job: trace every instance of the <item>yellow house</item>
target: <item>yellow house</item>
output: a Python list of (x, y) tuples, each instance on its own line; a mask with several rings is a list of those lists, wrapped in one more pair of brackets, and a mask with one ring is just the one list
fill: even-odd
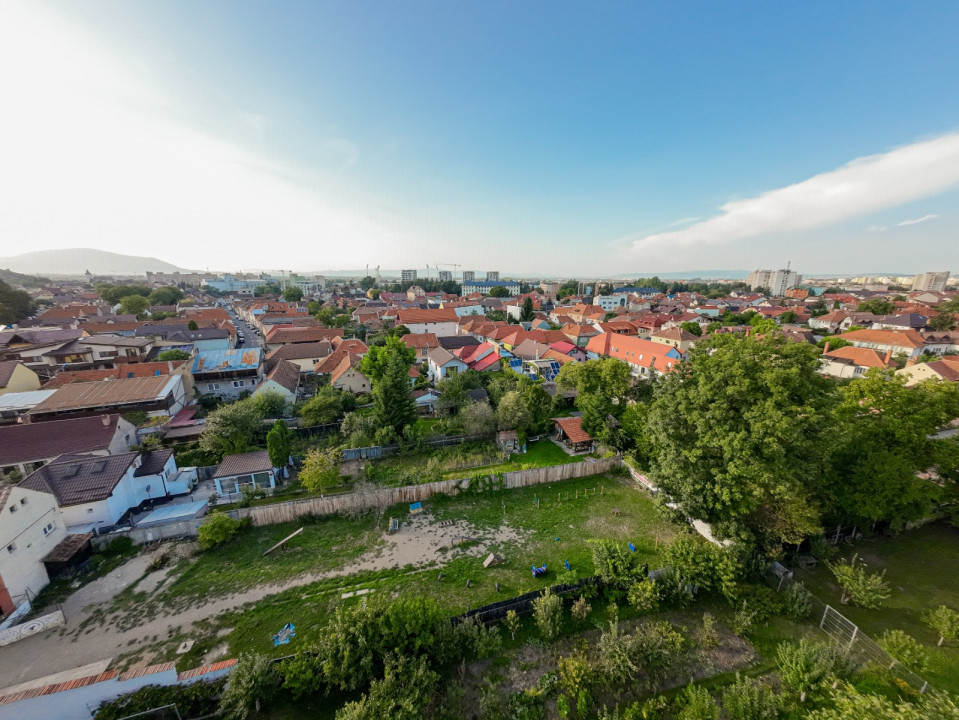
[(18, 361), (11, 360), (0, 362), (0, 395), (17, 392), (25, 392), (39, 390), (41, 386), (39, 375)]

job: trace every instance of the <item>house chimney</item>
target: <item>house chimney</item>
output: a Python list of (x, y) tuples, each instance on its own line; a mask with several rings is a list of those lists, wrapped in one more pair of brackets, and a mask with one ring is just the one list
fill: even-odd
[[(822, 353), (824, 355), (828, 353), (830, 349), (830, 343), (831, 342), (827, 341), (824, 346)], [(888, 357), (887, 360), (888, 362)]]
[(745, 336), (748, 337), (750, 336), (751, 330), (753, 328), (747, 328), (745, 332)]
[(909, 359), (908, 359), (906, 363), (906, 366), (911, 366), (915, 365), (917, 361), (917, 357), (913, 357)]
[(105, 414), (101, 415), (101, 420), (103, 427), (109, 427), (110, 425), (110, 417), (108, 414)]
[(890, 348), (887, 352), (884, 359), (884, 364), (888, 367), (891, 361), (892, 353), (892, 349)]

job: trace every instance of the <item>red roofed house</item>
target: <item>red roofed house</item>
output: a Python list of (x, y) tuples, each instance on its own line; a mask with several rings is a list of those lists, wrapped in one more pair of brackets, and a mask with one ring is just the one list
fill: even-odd
[(457, 315), (454, 309), (402, 309), (397, 312), (397, 323), (406, 326), (413, 334), (431, 333), (438, 337), (447, 337), (457, 335)]
[(828, 342), (825, 351), (820, 359), (820, 373), (838, 378), (854, 378), (862, 376), (869, 368), (888, 368), (892, 365), (891, 360), (892, 351), (887, 351), (884, 355), (873, 349), (861, 347), (847, 346), (833, 350), (828, 350)]
[(661, 372), (671, 372), (686, 356), (677, 348), (635, 337), (605, 333), (591, 339), (586, 348), (589, 358), (604, 357), (615, 357), (630, 364), (633, 374), (639, 376), (648, 376), (652, 371)]
[(845, 333), (841, 337), (857, 347), (869, 348), (884, 353), (891, 351), (893, 355), (902, 354), (908, 359), (916, 358), (924, 352), (925, 340), (919, 333), (914, 330), (897, 331), (893, 330), (868, 330), (864, 329)]

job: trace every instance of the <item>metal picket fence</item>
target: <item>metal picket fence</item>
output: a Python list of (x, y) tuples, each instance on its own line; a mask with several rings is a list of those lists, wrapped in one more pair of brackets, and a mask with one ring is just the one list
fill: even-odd
[(767, 581), (779, 592), (785, 592), (791, 587), (799, 588), (806, 596), (812, 604), (814, 617), (818, 619), (819, 628), (841, 648), (861, 667), (872, 666), (884, 669), (900, 682), (907, 684), (919, 693), (923, 693), (930, 689), (927, 681), (903, 665), (884, 650), (857, 625), (833, 607), (825, 603), (802, 584), (794, 580), (792, 572), (783, 573), (784, 568), (779, 564), (779, 572), (772, 571), (778, 564), (774, 564), (767, 572)]

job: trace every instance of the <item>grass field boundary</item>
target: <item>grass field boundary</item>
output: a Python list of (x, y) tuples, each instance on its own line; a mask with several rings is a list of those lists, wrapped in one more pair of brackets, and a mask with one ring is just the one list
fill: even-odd
[(397, 504), (407, 504), (425, 501), (437, 494), (454, 495), (464, 492), (475, 492), (477, 488), (494, 485), (501, 489), (514, 489), (602, 474), (621, 467), (622, 461), (618, 456), (567, 464), (507, 472), (497, 476), (468, 477), (393, 488), (381, 488), (323, 498), (307, 498), (286, 502), (240, 509), (235, 511), (239, 518), (249, 518), (254, 526), (263, 526), (295, 521), (302, 517), (311, 515), (320, 516), (351, 512), (382, 509)]
[(794, 585), (806, 594), (812, 604), (814, 617), (818, 618), (817, 624), (820, 630), (828, 636), (841, 648), (862, 666), (873, 665), (884, 669), (900, 681), (906, 683), (919, 693), (924, 693), (931, 688), (928, 682), (917, 674), (903, 665), (884, 650), (857, 625), (832, 606), (824, 602), (801, 583), (794, 580), (792, 572), (783, 575), (774, 573), (771, 566), (766, 575), (767, 582), (779, 592), (784, 592)]

